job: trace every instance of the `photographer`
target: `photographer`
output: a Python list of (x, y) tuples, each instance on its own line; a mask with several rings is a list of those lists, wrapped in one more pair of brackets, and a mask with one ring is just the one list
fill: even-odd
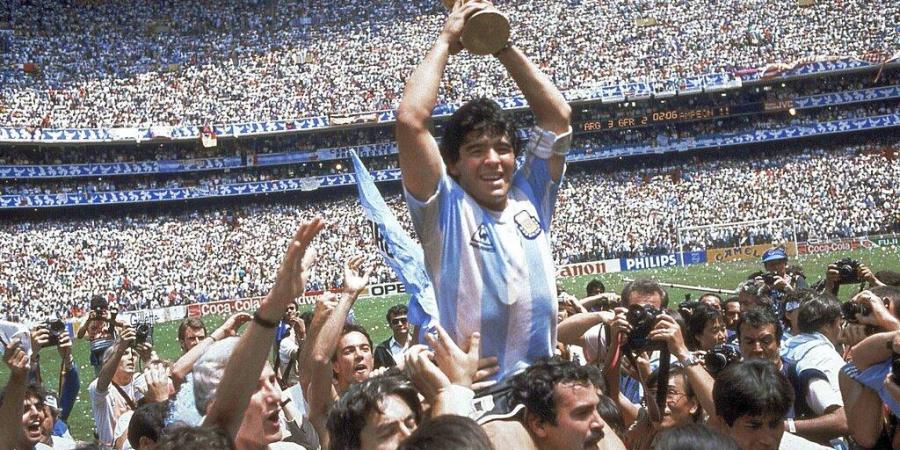
[(804, 289), (808, 287), (808, 283), (802, 274), (802, 270), (794, 270), (789, 274), (787, 270), (788, 257), (785, 251), (782, 247), (773, 247), (764, 252), (762, 259), (763, 266), (766, 271), (760, 278), (768, 285), (772, 287), (773, 293), (772, 297), (777, 301), (784, 294), (794, 291), (796, 289)]
[[(702, 417), (700, 410), (703, 405), (710, 411), (712, 407), (712, 393), (713, 379), (700, 364), (700, 360), (690, 352), (684, 342), (680, 327), (672, 317), (662, 313), (657, 318), (652, 330), (647, 336), (650, 342), (656, 342), (665, 346), (678, 361), (670, 370), (665, 384), (661, 384), (659, 369), (646, 378), (646, 407), (639, 407), (640, 403), (630, 401), (619, 389), (621, 359), (607, 358), (604, 375), (610, 394), (621, 412), (625, 425), (629, 430), (626, 435), (626, 443), (630, 449), (648, 449), (657, 431), (696, 422)], [(623, 345), (633, 330), (633, 324), (620, 315), (610, 324), (616, 347), (610, 349), (610, 355), (622, 355)], [(658, 389), (666, 389), (665, 405), (656, 405)]]
[(143, 395), (138, 386), (142, 384), (143, 380), (141, 376), (135, 376), (138, 356), (138, 351), (134, 345), (136, 337), (134, 329), (130, 327), (126, 327), (115, 344), (105, 351), (102, 358), (102, 366), (98, 378), (91, 383), (88, 388), (92, 406), (92, 411), (99, 443), (106, 446), (112, 446), (115, 438), (114, 430), (119, 417), (128, 411), (132, 411), (137, 408), (137, 403)]
[(881, 439), (893, 440), (900, 439), (896, 433), (892, 436), (887, 431), (894, 427), (885, 427), (884, 405), (896, 417), (900, 417), (900, 403), (890, 395), (893, 369), (892, 364), (900, 347), (900, 329), (897, 325), (896, 307), (900, 302), (900, 288), (889, 286), (880, 286), (861, 293), (849, 301), (868, 309), (868, 313), (854, 315), (860, 322), (877, 327), (882, 331), (867, 337), (852, 348), (850, 353), (852, 361), (844, 366), (840, 375), (841, 392), (846, 406), (848, 423), (852, 439), (862, 447), (873, 448), (884, 443)]
[(836, 296), (839, 294), (840, 286), (844, 284), (858, 284), (867, 283), (871, 287), (885, 286), (885, 283), (879, 280), (869, 268), (858, 261), (850, 258), (844, 258), (827, 266), (824, 287), (825, 292), (829, 292)]
[(308, 323), (297, 313), (298, 303), (296, 299), (288, 308), (281, 322), (287, 327), (279, 339), (276, 335), (275, 361), (273, 369), (277, 375), (282, 389), (286, 389), (299, 381), (298, 374), (298, 368), (299, 356), (306, 339)]
[[(839, 351), (842, 320), (841, 308), (836, 298), (827, 294), (809, 294), (811, 298), (801, 301), (797, 320), (800, 333), (785, 343), (784, 357), (796, 366), (797, 372), (803, 374), (809, 369), (817, 369), (825, 375), (826, 380), (816, 377), (807, 381), (809, 414), (809, 418), (817, 418), (821, 420), (814, 433), (807, 432), (807, 436), (823, 444), (831, 441), (832, 445), (843, 445), (842, 437), (848, 432), (843, 400), (840, 394), (839, 375), (844, 362)], [(790, 421), (786, 426), (790, 429)]]
[(109, 303), (102, 295), (94, 295), (90, 301), (90, 311), (87, 319), (78, 330), (76, 337), (78, 339), (84, 339), (86, 334), (90, 343), (91, 349), (90, 358), (90, 362), (94, 369), (95, 376), (99, 376), (103, 353), (114, 344), (116, 336), (116, 328), (121, 328), (126, 325), (115, 320), (115, 313), (110, 310)]

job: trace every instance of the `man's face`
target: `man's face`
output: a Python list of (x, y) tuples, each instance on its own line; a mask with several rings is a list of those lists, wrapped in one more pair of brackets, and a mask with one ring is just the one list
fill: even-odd
[(734, 331), (735, 329), (735, 325), (739, 319), (741, 311), (741, 307), (740, 303), (736, 302), (728, 302), (725, 306), (725, 311), (724, 316), (726, 327), (727, 328)]
[(263, 446), (279, 441), (283, 438), (279, 417), (282, 392), (276, 380), (275, 373), (267, 362), (260, 376), (256, 390), (251, 397), (236, 437), (236, 442), (240, 442), (245, 445), (252, 444)]
[(597, 411), (599, 400), (596, 388), (591, 384), (582, 384), (571, 382), (557, 384), (554, 388), (554, 397), (556, 408), (556, 426), (546, 422), (538, 424), (534, 430), (538, 443), (538, 447), (542, 450), (577, 450), (595, 448), (597, 444), (604, 435), (605, 423)]
[(506, 205), (508, 192), (511, 185), (511, 178), (515, 168), (515, 152), (507, 136), (491, 136), (472, 131), (464, 141), (459, 150), (459, 158), (457, 162), (447, 168), (449, 174), (454, 177), (466, 193), (473, 197), (480, 205), (493, 210), (502, 210)]
[(50, 439), (52, 432), (55, 420), (53, 414), (49, 405), (44, 405), (43, 416), (44, 418), (41, 425), (42, 436), (42, 443), (48, 443)]
[(119, 362), (119, 365), (117, 369), (117, 373), (131, 375), (133, 375), (135, 371), (135, 368), (138, 356), (136, 350), (130, 346), (125, 352)]
[(184, 354), (189, 351), (206, 338), (206, 331), (202, 328), (193, 328), (189, 327), (185, 329), (184, 337), (180, 342), (181, 348)]
[(764, 263), (764, 267), (766, 271), (774, 272), (778, 275), (784, 277), (787, 263), (787, 259), (779, 259)]
[(415, 430), (417, 426), (412, 408), (401, 398), (395, 395), (389, 395), (380, 403), (381, 411), (376, 410), (370, 411), (366, 418), (366, 422), (360, 433), (361, 450), (396, 450), (401, 442), (405, 439)]
[(633, 291), (629, 294), (628, 305), (639, 305), (643, 306), (650, 305), (657, 309), (661, 309), (662, 301), (662, 296), (657, 292), (644, 293)]
[[(689, 424), (693, 422), (693, 415), (699, 407), (696, 399), (688, 397), (683, 375), (677, 374), (673, 374), (668, 381), (668, 388), (666, 398), (666, 408), (662, 420), (661, 425), (663, 429)], [(656, 399), (656, 390), (649, 389), (647, 398), (652, 399)]]
[(367, 379), (373, 367), (373, 359), (370, 346), (365, 336), (361, 332), (353, 331), (342, 336), (339, 341), (338, 345), (337, 356), (333, 364), (333, 369), (337, 376), (338, 385), (344, 387), (361, 382)]
[(291, 303), (287, 307), (285, 311), (284, 318), (286, 319), (295, 315), (297, 310), (297, 308), (295, 304)]
[(741, 325), (739, 346), (741, 354), (746, 358), (759, 359), (767, 360), (772, 362), (778, 367), (780, 367), (780, 353), (779, 349), (780, 343), (777, 337), (775, 324), (765, 324), (759, 327), (755, 327), (750, 324), (746, 323)]
[(726, 330), (724, 322), (722, 319), (717, 319), (713, 320), (708, 320), (704, 328), (702, 333), (695, 336), (702, 350), (708, 351), (717, 345), (725, 343), (726, 335)]
[(21, 422), (23, 429), (23, 439), (28, 443), (32, 445), (39, 443), (42, 439), (44, 435), (42, 427), (45, 419), (45, 409), (42, 401), (36, 398), (27, 395), (23, 405), (23, 410)]
[(405, 313), (399, 313), (391, 317), (389, 325), (392, 331), (395, 340), (401, 340), (403, 337), (408, 336), (409, 330), (407, 314)]
[(734, 422), (733, 426), (728, 427), (726, 423), (724, 432), (734, 438), (742, 450), (777, 450), (780, 444), (784, 431), (783, 417), (778, 416), (741, 416)]

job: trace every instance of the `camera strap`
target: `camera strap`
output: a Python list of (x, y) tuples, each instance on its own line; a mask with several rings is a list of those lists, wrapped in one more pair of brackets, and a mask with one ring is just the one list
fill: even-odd
[(126, 403), (132, 411), (136, 410), (137, 406), (128, 394), (123, 390), (121, 386), (114, 382), (111, 382), (111, 384), (118, 392), (122, 396)]

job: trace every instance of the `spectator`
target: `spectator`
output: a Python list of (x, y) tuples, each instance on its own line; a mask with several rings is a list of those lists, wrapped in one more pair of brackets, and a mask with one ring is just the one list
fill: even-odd
[(388, 325), (392, 332), (392, 336), (378, 345), (375, 349), (374, 359), (376, 368), (397, 366), (396, 361), (402, 360), (402, 354), (410, 346), (410, 338), (407, 314), (408, 310), (405, 305), (399, 304), (393, 306), (388, 310), (386, 318)]

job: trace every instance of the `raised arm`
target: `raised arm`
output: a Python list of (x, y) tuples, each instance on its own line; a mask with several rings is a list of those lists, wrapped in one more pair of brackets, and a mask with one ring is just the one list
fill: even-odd
[(98, 375), (96, 389), (100, 392), (106, 392), (116, 372), (121, 359), (134, 342), (137, 337), (133, 328), (126, 327), (114, 345), (114, 355), (103, 364)]
[(439, 85), (450, 55), (458, 53), (462, 48), (459, 40), (466, 18), (489, 5), (479, 1), (465, 2), (457, 0), (446, 21), (443, 29), (432, 48), (407, 80), (403, 95), (397, 111), (396, 124), (396, 138), (399, 155), (399, 161), (404, 187), (415, 198), (423, 202), (434, 194), (443, 171), (442, 162), (437, 143), (427, 127), (437, 100)]
[(709, 372), (699, 364), (687, 364), (691, 354), (684, 342), (682, 331), (680, 327), (671, 316), (662, 315), (655, 327), (648, 336), (652, 340), (666, 342), (671, 355), (675, 356), (683, 366), (688, 379), (702, 408), (711, 416), (715, 415), (715, 408), (712, 394), (714, 381)]
[(563, 343), (569, 345), (578, 345), (584, 348), (585, 344), (584, 334), (593, 327), (599, 324), (603, 323), (607, 324), (613, 320), (616, 315), (610, 311), (603, 311), (601, 312), (591, 312), (579, 313), (569, 317), (562, 321), (558, 327), (558, 340)]
[[(517, 48), (512, 45), (498, 52), (496, 56), (510, 74), (525, 97), (535, 117), (538, 126), (559, 136), (570, 131), (571, 108), (562, 95), (549, 78)], [(549, 160), (551, 179), (555, 182), (560, 180), (565, 166), (565, 154), (553, 153)]]
[(19, 438), (22, 428), (22, 414), (29, 367), (29, 356), (21, 349), (19, 341), (13, 340), (3, 355), (3, 359), (9, 370), (9, 377), (2, 402), (0, 402), (0, 450), (12, 450)]
[[(360, 275), (359, 270), (364, 258), (358, 256), (350, 259), (345, 265), (344, 284), (344, 290), (334, 310), (322, 327), (317, 336), (311, 355), (310, 381), (308, 391), (309, 420), (318, 429), (325, 430), (328, 414), (335, 399), (335, 392), (333, 386), (332, 357), (337, 349), (338, 342), (349, 312), (361, 291), (365, 288), (369, 276), (369, 272)], [(329, 436), (319, 436), (323, 443), (327, 443)]]
[(239, 340), (227, 364), (217, 392), (228, 394), (216, 397), (204, 422), (205, 425), (215, 425), (223, 427), (233, 438), (239, 429), (246, 409), (252, 395), (257, 386), (266, 362), (277, 324), (290, 303), (303, 293), (310, 270), (315, 260), (315, 251), (311, 249), (307, 251), (312, 240), (325, 225), (319, 217), (304, 223), (298, 229), (290, 243), (272, 288), (262, 300), (253, 320)]

